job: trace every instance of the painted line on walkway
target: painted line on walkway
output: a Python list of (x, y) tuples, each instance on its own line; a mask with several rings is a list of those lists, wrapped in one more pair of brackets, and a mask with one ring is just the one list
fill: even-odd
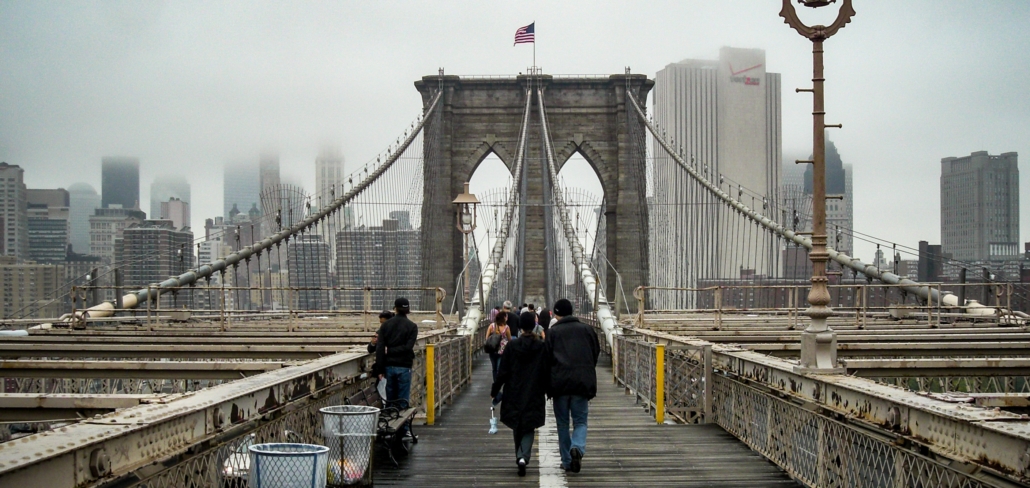
[(546, 406), (545, 426), (538, 430), (538, 440), (539, 486), (543, 488), (567, 488), (565, 473), (561, 466), (561, 462), (557, 432), (553, 411), (552, 401), (548, 400)]

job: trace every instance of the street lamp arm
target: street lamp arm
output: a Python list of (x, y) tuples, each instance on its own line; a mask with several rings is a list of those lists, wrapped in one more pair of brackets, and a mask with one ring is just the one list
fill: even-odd
[(794, 7), (790, 0), (782, 0), (782, 8), (779, 15), (785, 19), (784, 22), (796, 30), (803, 36), (814, 41), (819, 41), (827, 39), (847, 24), (856, 13), (853, 8), (851, 0), (843, 0), (842, 5), (834, 22), (829, 26), (816, 25), (811, 27), (804, 25), (798, 16)]

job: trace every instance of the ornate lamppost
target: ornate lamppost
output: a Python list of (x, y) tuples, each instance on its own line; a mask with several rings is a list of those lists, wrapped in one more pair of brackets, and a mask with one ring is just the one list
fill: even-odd
[[(796, 92), (813, 92), (813, 160), (804, 161), (813, 165), (813, 215), (811, 260), (813, 269), (812, 284), (808, 297), (809, 307), (804, 313), (810, 318), (810, 323), (801, 335), (801, 364), (795, 371), (806, 373), (841, 373), (845, 370), (837, 365), (836, 333), (828, 327), (827, 320), (834, 312), (829, 308), (830, 298), (826, 268), (829, 257), (826, 247), (825, 132), (825, 128), (842, 126), (825, 124), (823, 62), (823, 42), (847, 24), (855, 13), (849, 0), (844, 0), (836, 18), (830, 26), (817, 25), (807, 26), (801, 22), (790, 0), (784, 0), (780, 15), (789, 26), (811, 41), (813, 45), (813, 88), (796, 90)], [(796, 0), (806, 7), (817, 8), (836, 2), (836, 0)]]
[(469, 192), (469, 184), (467, 181), (464, 185), (464, 191), (455, 198), (452, 203), (457, 206), (456, 219), (457, 217), (456, 227), (463, 235), (464, 246), (463, 269), (465, 269), (464, 276), (464, 292), (465, 296), (470, 296), (470, 277), (467, 269), (469, 264), (469, 235), (476, 229), (477, 219), (477, 206), (480, 202), (475, 195)]

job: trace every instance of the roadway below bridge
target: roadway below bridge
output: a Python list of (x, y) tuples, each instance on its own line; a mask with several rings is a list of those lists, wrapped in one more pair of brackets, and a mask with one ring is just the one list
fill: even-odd
[(459, 394), (454, 402), (444, 408), (433, 426), (415, 426), (419, 441), (397, 469), (385, 462), (377, 463), (374, 482), (378, 486), (537, 486), (560, 487), (616, 486), (741, 487), (793, 487), (800, 486), (776, 466), (716, 425), (657, 424), (651, 414), (620, 386), (614, 384), (611, 367), (598, 366), (598, 395), (590, 404), (589, 430), (586, 453), (580, 474), (561, 471), (553, 414), (548, 406), (547, 425), (537, 431), (533, 455), (525, 479), (517, 476), (511, 430), (501, 425), (497, 435), (488, 435), (491, 379), (488, 357), (481, 356), (475, 363), (471, 386)]

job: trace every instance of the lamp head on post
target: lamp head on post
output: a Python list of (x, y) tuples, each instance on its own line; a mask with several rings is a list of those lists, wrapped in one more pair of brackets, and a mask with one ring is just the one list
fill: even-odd
[(467, 235), (476, 229), (477, 221), (477, 207), (480, 202), (475, 195), (469, 192), (469, 182), (464, 183), (464, 191), (455, 198), (452, 203), (457, 206), (457, 220), (456, 225), (459, 231)]

